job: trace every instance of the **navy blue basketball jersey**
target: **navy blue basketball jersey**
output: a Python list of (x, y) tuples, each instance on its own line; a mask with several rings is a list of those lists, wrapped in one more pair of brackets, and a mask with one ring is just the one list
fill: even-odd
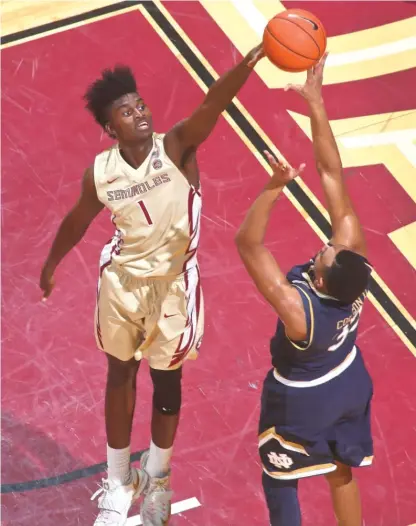
[[(307, 340), (300, 342), (294, 342), (287, 337), (284, 324), (279, 319), (275, 336), (271, 340), (270, 348), (272, 356), (272, 363), (279, 378), (291, 381), (311, 381), (331, 373), (354, 358), (357, 351), (355, 344), (358, 326), (367, 290), (352, 304), (347, 305), (340, 303), (337, 299), (319, 292), (314, 288), (311, 269), (315, 260), (311, 260), (306, 264), (293, 267), (287, 275), (288, 281), (298, 289), (302, 299), (307, 322)], [(371, 268), (368, 263), (370, 277)]]

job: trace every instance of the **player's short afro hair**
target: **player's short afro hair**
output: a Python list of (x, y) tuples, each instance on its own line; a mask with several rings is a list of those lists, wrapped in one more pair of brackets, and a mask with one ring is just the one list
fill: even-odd
[(87, 101), (86, 107), (92, 114), (97, 122), (104, 128), (108, 121), (108, 111), (112, 103), (124, 95), (131, 93), (137, 93), (137, 88), (135, 79), (131, 70), (128, 66), (122, 65), (116, 65), (113, 70), (107, 68), (101, 72), (101, 78), (98, 79), (89, 86), (83, 98)]
[(326, 268), (324, 274), (324, 280), (327, 291), (332, 297), (337, 298), (342, 304), (352, 304), (367, 288), (371, 272), (371, 268), (362, 256), (350, 250), (342, 250), (337, 253), (331, 266)]

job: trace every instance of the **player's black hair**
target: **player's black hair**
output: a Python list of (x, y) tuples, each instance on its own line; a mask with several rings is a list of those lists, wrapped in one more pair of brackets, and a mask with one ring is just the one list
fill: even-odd
[(98, 79), (89, 86), (83, 98), (87, 101), (86, 107), (92, 114), (97, 122), (104, 128), (108, 121), (108, 111), (112, 103), (124, 95), (137, 92), (137, 88), (135, 79), (131, 70), (128, 66), (122, 65), (116, 65), (113, 70), (107, 68), (101, 72), (101, 78)]
[(342, 250), (337, 253), (331, 266), (326, 268), (324, 272), (324, 282), (329, 295), (337, 299), (344, 304), (351, 304), (364, 292), (367, 287), (371, 270), (363, 257), (356, 253), (349, 250)]

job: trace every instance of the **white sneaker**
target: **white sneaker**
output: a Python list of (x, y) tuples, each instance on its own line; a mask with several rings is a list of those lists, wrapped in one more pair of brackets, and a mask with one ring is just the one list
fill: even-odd
[[(171, 515), (171, 501), (173, 493), (170, 488), (170, 471), (165, 477), (149, 477), (149, 483), (144, 492), (144, 498), (140, 510), (140, 515), (143, 526), (167, 526)], [(141, 461), (141, 466), (145, 471), (149, 453), (150, 452), (147, 451), (142, 454)]]
[(132, 467), (132, 483), (126, 486), (115, 485), (110, 479), (102, 479), (103, 486), (90, 498), (93, 500), (100, 494), (98, 502), (99, 513), (94, 523), (94, 526), (125, 526), (129, 510), (133, 502), (138, 499), (148, 483), (149, 478), (146, 472)]

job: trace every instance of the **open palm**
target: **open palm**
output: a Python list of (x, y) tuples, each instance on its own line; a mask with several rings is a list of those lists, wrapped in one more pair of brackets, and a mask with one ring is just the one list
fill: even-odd
[(290, 90), (295, 91), (304, 97), (307, 101), (320, 100), (321, 98), (321, 92), (323, 81), (323, 74), (325, 63), (328, 55), (327, 51), (322, 57), (318, 63), (307, 71), (307, 75), (306, 82), (302, 85), (290, 84), (285, 87), (285, 91)]
[(269, 152), (265, 151), (264, 153), (273, 171), (273, 174), (270, 183), (271, 186), (276, 187), (281, 187), (286, 186), (289, 182), (297, 177), (304, 169), (306, 165), (302, 163), (297, 169), (285, 164), (279, 163)]

